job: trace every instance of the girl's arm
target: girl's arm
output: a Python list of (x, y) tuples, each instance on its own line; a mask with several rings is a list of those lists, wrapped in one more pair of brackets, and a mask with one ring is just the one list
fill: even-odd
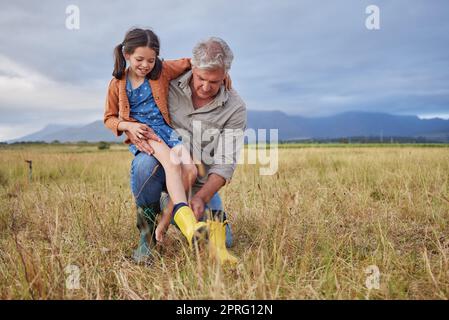
[(104, 115), (104, 122), (105, 126), (113, 132), (116, 136), (120, 136), (124, 131), (119, 130), (118, 126), (121, 121), (118, 117), (119, 113), (118, 92), (117, 79), (112, 79), (109, 84), (108, 91), (106, 99)]
[(187, 71), (191, 69), (191, 67), (190, 58), (181, 58), (183, 59), (173, 60), (163, 61), (163, 67), (162, 71), (165, 75), (169, 81), (170, 81), (177, 78)]

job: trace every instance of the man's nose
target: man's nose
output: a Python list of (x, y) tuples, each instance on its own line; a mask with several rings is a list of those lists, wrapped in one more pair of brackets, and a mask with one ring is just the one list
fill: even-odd
[(210, 90), (210, 84), (208, 82), (204, 82), (202, 88), (203, 86), (203, 91), (207, 91), (206, 92)]

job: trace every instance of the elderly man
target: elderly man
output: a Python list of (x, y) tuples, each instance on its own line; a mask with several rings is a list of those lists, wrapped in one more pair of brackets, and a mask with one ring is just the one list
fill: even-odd
[[(212, 212), (219, 212), (226, 228), (226, 247), (232, 246), (232, 233), (223, 211), (223, 206), (218, 192), (231, 178), (236, 167), (237, 157), (243, 142), (243, 132), (246, 126), (246, 106), (235, 90), (226, 90), (223, 83), (231, 66), (233, 54), (226, 42), (219, 38), (213, 37), (194, 46), (191, 63), (193, 69), (171, 82), (169, 90), (169, 108), (172, 124), (182, 138), (184, 143), (191, 153), (195, 161), (200, 164), (200, 175), (193, 187), (190, 205), (198, 220), (205, 220), (205, 209), (209, 208)], [(165, 186), (165, 175), (162, 167), (151, 154), (151, 148), (145, 140), (140, 140), (127, 133), (131, 140), (141, 152), (137, 154), (133, 161), (131, 176), (134, 186), (136, 203), (138, 207), (137, 224), (140, 231), (140, 245), (134, 253), (134, 260), (141, 261), (150, 255), (150, 243), (154, 241), (155, 217), (167, 204), (167, 195), (162, 193)]]

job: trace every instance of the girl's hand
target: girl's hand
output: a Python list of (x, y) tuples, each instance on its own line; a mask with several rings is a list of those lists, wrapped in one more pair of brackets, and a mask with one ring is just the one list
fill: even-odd
[(152, 140), (160, 142), (160, 138), (155, 134), (153, 130), (144, 124), (131, 122), (126, 122), (124, 130), (125, 130), (126, 134), (132, 143), (136, 146), (139, 151), (144, 152), (150, 155), (154, 153), (153, 149), (149, 143), (149, 140)]
[(154, 150), (149, 143), (149, 140), (137, 139), (134, 135), (132, 139), (132, 134), (128, 133), (127, 134), (131, 141), (136, 147), (139, 151), (152, 155), (154, 152)]
[(151, 134), (155, 135), (154, 134), (154, 131), (146, 125), (141, 123), (133, 122), (127, 122), (126, 125), (126, 131), (127, 131), (136, 137), (136, 138), (141, 139), (145, 138), (150, 139)]

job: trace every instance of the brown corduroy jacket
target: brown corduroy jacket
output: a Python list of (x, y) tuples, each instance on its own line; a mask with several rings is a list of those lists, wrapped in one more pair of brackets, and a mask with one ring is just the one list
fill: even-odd
[[(126, 80), (128, 70), (126, 70), (125, 75), (120, 79), (113, 78), (110, 82), (106, 99), (104, 115), (104, 125), (111, 130), (116, 136), (120, 136), (123, 132), (118, 130), (118, 124), (122, 121), (138, 122), (136, 120), (130, 117), (130, 107), (126, 91)], [(148, 80), (150, 85), (155, 102), (159, 109), (166, 123), (171, 125), (170, 115), (168, 109), (168, 90), (170, 81), (178, 77), (191, 68), (190, 59), (184, 58), (184, 59), (164, 61), (160, 77), (156, 80)], [(124, 142), (129, 144), (130, 142), (129, 137)]]

